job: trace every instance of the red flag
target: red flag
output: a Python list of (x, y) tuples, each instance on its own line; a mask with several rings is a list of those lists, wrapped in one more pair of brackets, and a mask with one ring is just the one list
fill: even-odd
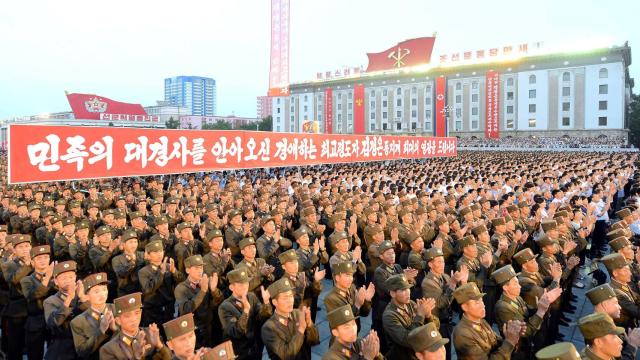
[(425, 64), (430, 62), (432, 52), (435, 40), (435, 37), (424, 37), (407, 40), (402, 42), (382, 52), (376, 53), (367, 53), (369, 61), (367, 72), (402, 68)]
[(89, 119), (100, 120), (100, 114), (107, 114), (140, 115), (148, 115), (140, 104), (125, 103), (112, 100), (108, 98), (92, 94), (84, 94), (72, 93), (67, 95), (68, 100), (76, 119)]
[(364, 84), (356, 84), (354, 87), (354, 134), (365, 134), (364, 115)]
[(436, 137), (442, 137), (446, 136), (447, 119), (444, 112), (445, 103), (446, 95), (446, 78), (443, 76), (441, 76), (436, 79), (436, 108), (435, 110), (436, 114), (435, 129), (435, 133)]
[(324, 124), (325, 134), (332, 134), (333, 107), (332, 88), (325, 88), (325, 99), (324, 106), (325, 120)]
[(486, 73), (486, 117), (485, 138), (500, 138), (499, 129), (499, 73), (494, 71), (490, 71)]

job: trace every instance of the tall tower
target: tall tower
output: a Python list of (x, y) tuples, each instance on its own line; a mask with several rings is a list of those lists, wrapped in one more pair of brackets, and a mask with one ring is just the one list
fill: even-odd
[(289, 91), (288, 87), (289, 83), (289, 48), (290, 10), (290, 0), (271, 0), (271, 45), (270, 58), (269, 87), (268, 96), (284, 96), (288, 95)]

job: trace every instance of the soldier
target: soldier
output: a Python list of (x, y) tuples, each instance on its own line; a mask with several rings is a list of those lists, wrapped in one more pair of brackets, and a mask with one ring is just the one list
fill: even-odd
[(272, 309), (269, 303), (270, 297), (269, 293), (261, 286), (262, 303), (261, 304), (255, 294), (249, 291), (249, 274), (243, 267), (232, 271), (227, 274), (231, 295), (218, 307), (218, 313), (225, 338), (229, 338), (233, 344), (234, 351), (239, 360), (256, 359), (261, 359), (262, 355), (262, 351), (258, 348), (257, 339), (260, 335), (258, 332), (259, 328), (257, 325), (272, 314)]
[(119, 297), (136, 292), (141, 290), (138, 275), (138, 271), (145, 266), (144, 251), (137, 251), (138, 247), (138, 243), (137, 232), (132, 229), (128, 229), (122, 234), (123, 248), (123, 253), (112, 258), (112, 266), (117, 278), (117, 293)]
[(443, 338), (439, 332), (436, 323), (431, 322), (416, 328), (411, 331), (408, 336), (408, 341), (411, 345), (412, 349), (415, 353), (415, 357), (419, 360), (445, 360), (447, 355), (445, 346), (449, 343), (449, 339)]
[[(306, 227), (301, 227), (292, 233), (298, 245), (298, 249), (296, 249), (300, 271), (304, 272), (307, 278), (312, 278), (319, 269), (321, 264), (327, 265), (329, 259), (325, 244), (325, 239), (323, 234), (313, 242), (313, 247), (311, 247), (309, 235)], [(310, 307), (313, 321), (315, 321), (318, 307), (318, 297), (311, 297), (311, 302)], [(325, 277), (326, 275), (326, 267), (325, 269)]]
[(277, 260), (281, 252), (281, 246), (280, 241), (284, 240), (281, 236), (279, 231), (276, 231), (276, 227), (274, 219), (271, 217), (267, 217), (262, 220), (261, 225), (264, 234), (256, 240), (257, 253), (260, 258), (264, 259), (267, 264), (273, 266), (275, 270), (274, 274), (275, 278), (280, 278), (283, 274), (281, 263)]
[(607, 314), (614, 320), (620, 317), (621, 308), (618, 302), (614, 289), (607, 283), (588, 290), (585, 294), (594, 307), (594, 312), (599, 312)]
[(1, 264), (3, 277), (9, 286), (9, 294), (8, 303), (5, 309), (4, 314), (7, 324), (7, 333), (11, 334), (11, 340), (8, 345), (7, 355), (9, 359), (18, 359), (22, 358), (23, 350), (25, 344), (24, 329), (27, 318), (27, 301), (23, 294), (20, 282), (22, 278), (28, 276), (33, 270), (30, 253), (31, 249), (31, 235), (26, 235), (14, 234), (7, 238), (13, 245), (13, 254), (9, 259)]
[(478, 286), (478, 288), (484, 288), (484, 285), (495, 265), (493, 262), (493, 254), (488, 252), (478, 259), (478, 251), (475, 238), (471, 235), (469, 235), (459, 240), (458, 245), (462, 252), (462, 256), (457, 263), (457, 271), (460, 271), (463, 265), (466, 266), (469, 273), (468, 282), (475, 282)]
[(623, 256), (619, 253), (615, 253), (604, 256), (601, 260), (605, 265), (611, 278), (611, 286), (614, 290), (619, 304), (621, 308), (621, 313), (619, 318), (615, 320), (616, 324), (626, 329), (631, 329), (637, 327), (640, 316), (640, 292), (635, 284), (631, 282), (631, 272), (627, 263)]
[(44, 355), (44, 349), (45, 341), (48, 337), (44, 315), (43, 302), (47, 297), (55, 293), (52, 280), (54, 264), (50, 262), (50, 245), (40, 245), (30, 249), (31, 261), (34, 271), (28, 276), (21, 278), (20, 283), (23, 294), (27, 300), (27, 310), (28, 316), (25, 325), (25, 336), (28, 359), (42, 359)]
[(184, 274), (177, 271), (173, 258), (164, 257), (163, 242), (156, 240), (148, 243), (145, 247), (145, 258), (149, 263), (137, 272), (143, 295), (143, 302), (142, 325), (147, 326), (153, 323), (163, 323), (173, 318), (175, 310), (175, 300), (174, 289), (176, 285), (184, 280)]
[(241, 240), (239, 244), (239, 248), (243, 257), (241, 261), (236, 265), (236, 269), (240, 268), (244, 268), (247, 272), (250, 279), (249, 291), (254, 292), (257, 297), (260, 293), (260, 287), (266, 285), (274, 280), (273, 273), (275, 269), (271, 266), (265, 263), (265, 260), (261, 258), (256, 258), (256, 247), (254, 238), (249, 237)]
[(271, 318), (266, 321), (262, 327), (261, 334), (270, 359), (277, 360), (311, 360), (311, 347), (320, 343), (318, 331), (311, 318), (311, 312), (307, 306), (303, 306), (298, 310), (294, 310), (294, 286), (286, 277), (271, 284), (268, 289), (270, 298), (275, 310)]
[(449, 224), (446, 217), (442, 216), (435, 220), (434, 224), (438, 229), (438, 234), (434, 240), (434, 242), (442, 243), (442, 250), (444, 255), (445, 263), (445, 273), (449, 274), (454, 268), (457, 260), (460, 256), (461, 251), (457, 244), (449, 234), (450, 229)]
[(70, 324), (71, 320), (87, 309), (88, 305), (82, 282), (76, 278), (76, 263), (73, 261), (59, 262), (54, 266), (53, 273), (53, 281), (58, 289), (57, 293), (46, 298), (43, 303), (44, 315), (47, 327), (51, 334), (51, 338), (48, 344), (46, 354), (44, 359), (49, 360), (68, 360), (76, 359), (76, 354)]
[(148, 329), (140, 328), (140, 323), (142, 316), (142, 306), (141, 293), (137, 292), (114, 299), (115, 317), (115, 321), (118, 326), (118, 331), (111, 340), (104, 344), (100, 349), (100, 359), (103, 360), (115, 359), (119, 360), (138, 359), (159, 359), (171, 357), (169, 349), (165, 347), (160, 337), (160, 331), (155, 323), (150, 325)]
[(363, 275), (366, 273), (366, 265), (361, 261), (362, 250), (360, 246), (356, 246), (352, 252), (349, 251), (350, 245), (350, 235), (344, 231), (335, 232), (332, 236), (335, 242), (335, 253), (331, 257), (329, 261), (332, 267), (336, 264), (347, 261), (352, 262), (357, 270), (358, 274)]
[(184, 222), (177, 225), (176, 230), (177, 242), (174, 247), (174, 252), (176, 260), (176, 266), (179, 271), (184, 273), (186, 268), (185, 269), (184, 260), (192, 256), (204, 253), (203, 252), (203, 245), (201, 241), (194, 238), (191, 226), (187, 223)]
[(236, 264), (242, 260), (242, 256), (239, 245), (240, 241), (248, 235), (249, 235), (250, 229), (247, 227), (243, 227), (242, 218), (242, 214), (239, 210), (233, 209), (235, 210), (230, 211), (227, 216), (229, 223), (225, 232), (225, 247), (231, 250), (232, 258)]
[(189, 313), (193, 313), (196, 325), (198, 346), (212, 346), (213, 332), (212, 324), (213, 310), (223, 301), (224, 297), (219, 288), (217, 288), (218, 278), (216, 273), (212, 274), (211, 278), (204, 274), (202, 257), (199, 255), (193, 255), (184, 260), (184, 264), (187, 275), (187, 279), (177, 285), (174, 291), (179, 316)]
[(87, 254), (89, 249), (89, 244), (90, 240), (89, 236), (90, 228), (89, 230), (90, 224), (86, 219), (76, 224), (76, 230), (75, 241), (69, 244), (69, 253), (70, 257), (77, 265), (77, 269), (76, 271), (78, 276), (83, 277), (91, 274), (93, 270), (93, 266)]
[(526, 323), (526, 330), (521, 335), (519, 350), (511, 355), (512, 359), (527, 359), (531, 357), (533, 348), (533, 339), (535, 334), (541, 329), (544, 317), (551, 304), (562, 294), (562, 288), (556, 288), (548, 292), (544, 292), (537, 301), (537, 312), (531, 316), (526, 303), (520, 296), (521, 286), (518, 281), (516, 274), (511, 265), (506, 265), (492, 273), (492, 276), (496, 282), (502, 289), (502, 296), (495, 305), (496, 323), (499, 329), (504, 329), (504, 327), (510, 320), (517, 320)]
[(361, 360), (368, 359), (383, 360), (384, 358), (380, 351), (380, 341), (377, 337), (375, 329), (373, 330), (363, 339), (358, 338), (356, 319), (353, 314), (349, 305), (336, 308), (326, 315), (332, 335), (336, 339), (322, 358), (324, 360), (351, 360), (349, 359)]
[[(130, 219), (131, 227), (137, 234), (138, 244), (138, 249), (143, 252), (147, 243), (152, 235), (149, 227), (145, 220), (145, 214), (139, 211), (134, 211), (129, 214)], [(142, 201), (138, 204), (146, 204), (146, 201), (142, 202)]]
[(591, 360), (619, 358), (627, 360), (632, 360), (636, 358), (636, 348), (640, 342), (640, 333), (637, 332), (631, 336), (627, 337), (629, 342), (635, 346), (626, 346), (623, 352), (623, 341), (620, 336), (625, 335), (625, 329), (621, 327), (616, 326), (610, 316), (604, 313), (594, 313), (581, 318), (578, 322), (578, 326), (585, 340), (586, 346), (580, 354), (582, 358)]
[(163, 324), (164, 331), (166, 335), (167, 343), (167, 347), (171, 350), (172, 354), (171, 359), (201, 359), (207, 351), (207, 349), (203, 347), (199, 348), (197, 352), (195, 351), (197, 338), (195, 332), (196, 327), (194, 323), (193, 314), (189, 313)]
[(78, 356), (85, 359), (98, 359), (100, 347), (106, 343), (117, 330), (117, 326), (113, 314), (113, 304), (107, 304), (108, 293), (108, 289), (107, 285), (108, 281), (107, 274), (103, 272), (90, 275), (83, 280), (83, 284), (89, 303), (88, 309), (71, 320), (70, 325), (72, 333), (75, 350)]
[(459, 287), (454, 291), (453, 296), (461, 307), (464, 313), (453, 331), (453, 342), (458, 358), (462, 360), (469, 359), (499, 359), (497, 358), (509, 359), (519, 340), (520, 334), (525, 324), (516, 320), (509, 321), (503, 329), (505, 336), (504, 340), (497, 334), (492, 329), (488, 322), (484, 320), (485, 314), (485, 308), (482, 298), (483, 294), (479, 290), (475, 283), (468, 283)]
[(74, 237), (75, 233), (75, 221), (72, 217), (68, 217), (62, 220), (63, 231), (57, 234), (57, 235), (54, 239), (53, 246), (53, 250), (54, 258), (58, 261), (66, 261), (71, 259), (69, 253), (69, 245), (75, 241)]
[(154, 226), (157, 232), (157, 233), (152, 236), (154, 240), (158, 240), (162, 241), (164, 248), (164, 255), (171, 258), (175, 258), (174, 253), (174, 246), (178, 241), (176, 235), (169, 230), (169, 221), (168, 217), (164, 216), (160, 216), (155, 218), (154, 222)]
[(214, 272), (218, 274), (218, 286), (224, 291), (226, 291), (228, 283), (226, 279), (226, 274), (233, 269), (235, 265), (231, 258), (231, 253), (229, 249), (223, 249), (224, 243), (224, 237), (222, 232), (216, 228), (206, 233), (205, 238), (209, 248), (210, 252), (203, 256), (204, 272), (210, 277)]
[(305, 272), (299, 272), (299, 260), (296, 252), (294, 249), (290, 249), (280, 254), (279, 261), (282, 265), (284, 272), (283, 278), (288, 279), (293, 290), (294, 298), (294, 308), (298, 309), (301, 305), (309, 308), (312, 302), (312, 298), (318, 297), (322, 290), (322, 285), (321, 281), (325, 276), (325, 270), (318, 270), (313, 273), (313, 277), (307, 278)]
[[(115, 279), (116, 276), (113, 270), (111, 261), (120, 251), (119, 249), (120, 241), (119, 237), (112, 241), (112, 231), (110, 227), (102, 226), (95, 231), (94, 246), (89, 247), (88, 255), (93, 267), (94, 271), (107, 273), (108, 276)], [(113, 293), (117, 292), (117, 281), (112, 281), (108, 284), (110, 296), (114, 297)]]

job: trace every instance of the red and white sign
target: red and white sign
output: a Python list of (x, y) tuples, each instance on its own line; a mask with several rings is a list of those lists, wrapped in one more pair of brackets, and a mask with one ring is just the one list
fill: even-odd
[(504, 57), (504, 58), (516, 55), (521, 56), (528, 55), (531, 49), (535, 53), (544, 48), (542, 42), (537, 42), (532, 44), (524, 43), (518, 44), (517, 46), (509, 45), (491, 48), (487, 50), (483, 49), (471, 51), (470, 50), (460, 53), (460, 52), (449, 54), (443, 54), (439, 55), (439, 63), (450, 63), (476, 61), (495, 60), (495, 58)]
[(433, 48), (435, 41), (435, 37), (421, 37), (401, 42), (386, 50), (378, 53), (367, 53), (369, 62), (366, 72), (397, 69), (430, 63)]
[(270, 58), (269, 87), (268, 96), (276, 97), (279, 96), (287, 96), (289, 93), (289, 52), (290, 0), (271, 0), (271, 43)]
[(365, 122), (364, 118), (365, 113), (364, 94), (364, 84), (355, 84), (354, 87), (354, 109), (353, 113), (354, 119), (354, 123), (353, 134), (365, 134)]
[(446, 78), (443, 76), (441, 76), (436, 79), (436, 89), (435, 114), (436, 118), (435, 125), (435, 136), (440, 137), (445, 137), (447, 134), (447, 117), (445, 113), (446, 95)]
[(66, 95), (76, 119), (87, 119), (100, 120), (103, 114), (115, 114), (138, 115), (147, 116), (147, 114), (143, 107), (139, 104), (126, 103), (115, 101), (105, 97), (92, 94), (87, 94), (71, 93)]
[(341, 163), (457, 156), (456, 138), (435, 138), (431, 137), (298, 134), (240, 131), (177, 130), (98, 127), (20, 125), (11, 124), (9, 128), (9, 183), (25, 183), (98, 178), (106, 178), (211, 171), (229, 169), (300, 166), (333, 163)]
[(103, 112), (100, 116), (100, 120), (113, 121), (125, 121), (146, 122), (159, 122), (159, 116), (141, 115), (117, 114), (105, 114)]
[(325, 113), (324, 130), (325, 134), (332, 134), (333, 107), (333, 103), (332, 90), (331, 88), (326, 88), (325, 90), (324, 115)]
[(486, 117), (485, 138), (500, 138), (499, 130), (500, 126), (499, 117), (499, 73), (495, 71), (490, 71), (486, 73)]

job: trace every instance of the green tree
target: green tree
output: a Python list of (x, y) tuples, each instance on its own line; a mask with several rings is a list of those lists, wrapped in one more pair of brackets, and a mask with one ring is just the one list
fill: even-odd
[(631, 101), (629, 105), (627, 114), (628, 118), (629, 134), (629, 143), (633, 145), (638, 149), (640, 146), (640, 95), (632, 94), (631, 97)]
[(231, 124), (223, 120), (217, 120), (216, 122), (212, 124), (208, 123), (203, 124), (202, 127), (203, 130), (231, 130)]
[(269, 132), (273, 130), (273, 119), (271, 115), (269, 115), (261, 120), (259, 124), (259, 130), (262, 131), (269, 131)]
[(179, 127), (180, 123), (177, 119), (176, 121), (173, 117), (170, 117), (169, 120), (165, 123), (167, 129), (176, 129)]

